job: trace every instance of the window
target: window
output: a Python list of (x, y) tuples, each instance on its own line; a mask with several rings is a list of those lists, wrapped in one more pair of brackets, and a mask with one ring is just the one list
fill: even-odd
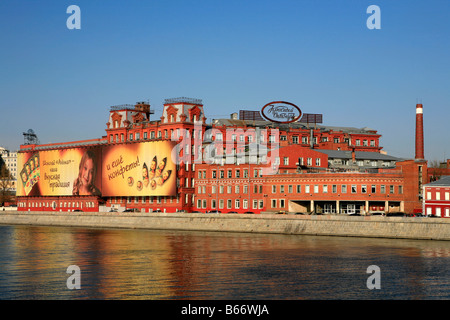
[(240, 170), (238, 170), (240, 169), (236, 170), (236, 178), (240, 178)]
[(223, 209), (224, 207), (224, 201), (225, 200), (221, 199), (219, 201), (219, 209)]
[(284, 165), (289, 165), (289, 158), (288, 157), (284, 157), (283, 159), (284, 163)]
[(240, 208), (240, 201), (241, 200), (237, 199), (235, 201), (235, 208), (238, 209)]
[(227, 187), (227, 193), (230, 194), (232, 193), (232, 186), (230, 185), (228, 186)]
[(307, 164), (308, 166), (312, 166), (312, 158), (307, 158)]
[(288, 193), (292, 193), (293, 191), (293, 187), (294, 186), (290, 185), (288, 187)]
[(307, 185), (305, 187), (305, 193), (310, 193), (310, 187), (311, 186)]
[(372, 185), (371, 188), (371, 193), (374, 194), (376, 193), (376, 185)]
[(280, 137), (280, 141), (287, 141), (287, 136), (285, 135), (281, 135)]
[(436, 200), (440, 200), (440, 193), (438, 190), (436, 193)]
[(258, 207), (258, 200), (253, 200), (253, 204), (252, 208), (255, 209), (259, 208)]
[(449, 192), (445, 192), (445, 200), (450, 200), (450, 193)]
[(227, 201), (227, 208), (230, 209), (232, 208), (232, 201), (233, 200), (229, 199)]
[(392, 194), (394, 193), (394, 185), (390, 185), (390, 191), (389, 189), (391, 195)]
[(240, 187), (241, 186), (237, 185), (235, 187), (235, 193), (238, 194), (240, 193)]
[(316, 158), (316, 166), (320, 166), (320, 162), (321, 164), (320, 158)]
[(360, 146), (360, 139), (356, 139), (356, 146)]
[(328, 185), (323, 185), (323, 193), (328, 193)]
[(198, 199), (197, 202), (197, 208), (201, 208), (201, 199)]
[(249, 186), (245, 185), (243, 187), (243, 193), (246, 194), (248, 193), (248, 187)]
[(284, 193), (284, 185), (281, 185), (280, 188), (280, 193)]
[(215, 180), (216, 176), (216, 172), (214, 169), (212, 172), (212, 178), (214, 178)]
[(301, 185), (297, 185), (297, 193), (301, 193)]
[(361, 192), (363, 193), (367, 193), (367, 186), (366, 185), (362, 185), (361, 188)]
[(351, 193), (354, 193), (352, 194), (357, 193), (357, 186), (356, 185), (352, 185), (351, 188)]
[(385, 185), (380, 185), (380, 193), (384, 194), (385, 192)]
[(224, 177), (224, 170), (221, 170), (220, 173), (220, 179), (223, 179)]
[(308, 144), (308, 137), (304, 136), (302, 138), (302, 144)]
[(398, 190), (399, 194), (403, 194), (403, 186), (398, 186)]
[(318, 185), (314, 185), (314, 193), (319, 193), (319, 186)]
[(285, 200), (284, 199), (280, 199), (280, 208), (284, 208), (285, 206)]
[(227, 176), (228, 178), (232, 178), (232, 170), (228, 170), (227, 172)]
[(130, 133), (129, 138), (130, 141), (133, 141), (133, 135), (134, 134)]
[(337, 193), (337, 185), (332, 185), (332, 193)]
[(136, 140), (139, 140), (140, 138), (140, 133), (138, 132), (136, 132)]
[(243, 172), (243, 176), (244, 178), (248, 178), (248, 171), (246, 168)]
[(271, 208), (276, 208), (277, 206), (277, 200), (276, 199), (272, 199), (271, 202)]
[(276, 185), (272, 185), (272, 193), (276, 193)]
[(374, 140), (370, 140), (370, 145), (371, 147), (375, 147), (375, 141)]
[(339, 138), (334, 138), (334, 143), (339, 143), (339, 141), (340, 143)]
[(242, 208), (244, 209), (248, 209), (248, 200), (247, 199), (243, 199), (242, 204)]

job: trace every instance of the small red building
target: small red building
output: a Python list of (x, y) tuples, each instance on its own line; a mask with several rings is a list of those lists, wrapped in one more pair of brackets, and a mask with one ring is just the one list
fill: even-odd
[(428, 216), (432, 216), (450, 218), (450, 176), (443, 176), (438, 180), (424, 185), (424, 201), (423, 199), (424, 213)]

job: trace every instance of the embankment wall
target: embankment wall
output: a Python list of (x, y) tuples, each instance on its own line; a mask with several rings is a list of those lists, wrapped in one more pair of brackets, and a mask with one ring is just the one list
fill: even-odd
[(33, 225), (104, 228), (150, 229), (167, 230), (208, 231), (233, 232), (262, 233), (335, 236), (364, 237), (411, 239), (444, 240), (450, 240), (450, 219), (440, 218), (398, 217), (368, 216), (314, 215), (288, 215), (260, 214), (256, 215), (238, 214), (203, 214), (181, 213), (86, 213), (82, 212), (60, 213), (38, 212), (6, 212), (0, 214), (0, 224), (15, 225)]

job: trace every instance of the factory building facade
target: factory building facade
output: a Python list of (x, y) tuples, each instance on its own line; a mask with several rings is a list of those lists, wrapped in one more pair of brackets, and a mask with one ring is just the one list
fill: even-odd
[(18, 211), (115, 211), (134, 210), (140, 212), (206, 212), (239, 213), (286, 212), (328, 214), (362, 214), (422, 211), (423, 185), (428, 182), (427, 161), (423, 159), (423, 137), (422, 106), (416, 108), (416, 127), (421, 129), (416, 139), (416, 159), (402, 159), (388, 155), (382, 149), (379, 142), (381, 136), (376, 130), (368, 128), (334, 127), (301, 122), (277, 123), (260, 119), (238, 119), (234, 113), (228, 119), (214, 119), (208, 124), (202, 100), (187, 98), (166, 99), (162, 115), (156, 120), (152, 119), (154, 113), (147, 102), (111, 107), (106, 127), (106, 135), (98, 139), (55, 144), (22, 145), (18, 153)]

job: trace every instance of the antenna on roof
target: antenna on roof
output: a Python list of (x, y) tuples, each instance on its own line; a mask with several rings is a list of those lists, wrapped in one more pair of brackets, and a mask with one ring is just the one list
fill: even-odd
[(23, 133), (24, 137), (24, 143), (25, 145), (34, 144), (39, 144), (39, 140), (37, 136), (33, 130), (31, 129), (27, 130), (29, 131)]

